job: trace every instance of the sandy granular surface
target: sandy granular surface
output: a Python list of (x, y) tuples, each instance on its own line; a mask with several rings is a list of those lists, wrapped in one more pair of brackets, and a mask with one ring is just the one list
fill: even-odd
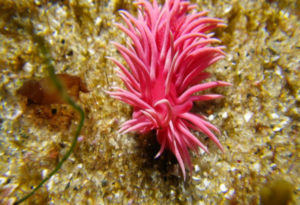
[[(30, 0), (7, 0), (0, 2), (0, 111), (0, 199), (2, 203), (19, 199), (39, 183), (57, 164), (71, 144), (79, 118), (69, 105), (27, 105), (23, 97), (16, 95), (16, 90), (28, 79), (41, 78), (47, 76), (46, 68), (28, 29), (29, 25), (33, 25), (37, 34), (45, 38), (50, 46), (50, 50), (57, 73), (66, 73), (78, 76), (85, 81), (90, 91), (88, 94), (81, 94), (79, 102), (86, 112), (86, 119), (84, 127), (75, 151), (63, 166), (61, 170), (34, 195), (24, 203), (31, 204), (260, 204), (271, 203), (268, 196), (279, 204), (296, 204), (300, 202), (299, 128), (300, 124), (299, 110), (300, 92), (299, 72), (300, 62), (300, 44), (299, 1), (286, 0), (280, 1), (214, 0), (200, 0), (192, 2), (198, 4), (198, 10), (209, 10), (209, 16), (222, 18), (228, 24), (227, 28), (218, 29), (215, 34), (226, 48), (227, 57), (206, 70), (212, 73), (212, 80), (221, 80), (233, 83), (232, 87), (214, 89), (213, 92), (223, 94), (225, 99), (195, 104), (194, 111), (208, 116), (209, 121), (216, 125), (221, 131), (219, 138), (225, 150), (224, 154), (205, 136), (198, 134), (200, 140), (209, 147), (210, 153), (191, 154), (194, 166), (193, 175), (184, 182), (177, 163), (171, 153), (166, 153), (158, 159), (153, 159), (159, 148), (153, 133), (146, 135), (139, 135), (132, 133), (121, 135), (118, 131), (119, 127), (125, 120), (130, 119), (131, 108), (107, 95), (105, 91), (114, 86), (122, 86), (122, 81), (116, 76), (117, 67), (104, 57), (111, 56), (122, 59), (110, 41), (126, 43), (126, 37), (113, 24), (121, 21), (117, 10), (125, 9), (133, 13), (137, 11), (130, 0), (119, 1), (67, 0), (62, 1)], [(10, 194), (5, 194), (8, 189), (12, 190)]]

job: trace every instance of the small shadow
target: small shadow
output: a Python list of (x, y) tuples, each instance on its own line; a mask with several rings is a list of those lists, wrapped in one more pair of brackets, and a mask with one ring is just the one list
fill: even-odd
[(176, 158), (173, 153), (166, 148), (160, 157), (156, 158), (155, 157), (160, 149), (160, 145), (157, 141), (155, 131), (150, 132), (150, 133), (142, 135), (135, 135), (140, 139), (136, 139), (138, 144), (137, 147), (140, 159), (142, 157), (142, 161), (140, 169), (144, 171), (146, 176), (150, 176), (153, 172), (157, 171), (161, 174), (159, 175), (162, 179), (162, 181), (175, 186), (179, 184), (183, 179), (182, 174), (180, 169)]

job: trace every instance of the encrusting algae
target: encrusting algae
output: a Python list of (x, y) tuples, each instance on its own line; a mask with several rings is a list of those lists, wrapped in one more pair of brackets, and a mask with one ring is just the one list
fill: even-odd
[[(50, 78), (43, 78), (39, 80), (34, 80), (34, 79), (24, 82), (21, 88), (17, 90), (17, 93), (27, 98), (27, 103), (32, 104), (44, 105), (51, 104), (60, 104), (67, 103), (62, 98)], [(88, 91), (86, 86), (79, 77), (66, 74), (56, 74), (57, 77), (63, 85), (67, 91), (68, 95), (78, 100), (79, 96), (79, 92), (87, 93)]]
[[(130, 118), (132, 111), (130, 107), (113, 99), (104, 92), (116, 86), (124, 86), (116, 74), (117, 69), (105, 56), (111, 56), (121, 61), (121, 57), (110, 42), (115, 41), (124, 44), (129, 40), (113, 24), (122, 20), (116, 10), (123, 9), (135, 14), (136, 8), (131, 1), (98, 1), (80, 0), (58, 1), (9, 0), (0, 2), (0, 63), (1, 67), (0, 94), (0, 141), (0, 196), (2, 201), (16, 201), (37, 186), (54, 168), (70, 147), (79, 119), (69, 105), (49, 105), (52, 116), (71, 116), (67, 118), (56, 118), (57, 124), (69, 121), (68, 126), (49, 126), (47, 119), (35, 123), (35, 115), (25, 110), (17, 91), (26, 80), (47, 78), (47, 67), (26, 27), (31, 21), (36, 29), (36, 34), (44, 38), (48, 45), (56, 72), (76, 76), (86, 83), (90, 93), (80, 93), (78, 103), (84, 108), (86, 120), (74, 151), (59, 171), (38, 191), (23, 204), (66, 204), (70, 203), (83, 204), (125, 203), (136, 204), (259, 204), (263, 199), (262, 190), (270, 184), (270, 193), (274, 193), (274, 181), (279, 178), (288, 184), (287, 192), (289, 204), (296, 204), (300, 202), (299, 152), (299, 108), (300, 93), (299, 68), (300, 28), (297, 1), (284, 0), (280, 1), (219, 1), (210, 1), (195, 0), (190, 2), (197, 4), (197, 11), (209, 10), (209, 15), (223, 19), (228, 27), (215, 30), (215, 36), (220, 39), (225, 46), (226, 58), (211, 66), (212, 80), (222, 80), (233, 83), (232, 87), (224, 89), (215, 88), (212, 92), (221, 94), (227, 97), (210, 103), (196, 103), (192, 112), (207, 115), (209, 121), (221, 130), (220, 141), (225, 149), (223, 155), (209, 139), (203, 142), (210, 150), (210, 154), (191, 155), (194, 168), (192, 177), (184, 181), (180, 173), (180, 168), (170, 153), (166, 153), (158, 159), (153, 159), (159, 148), (158, 144), (153, 142), (155, 135), (120, 134), (118, 130), (121, 124)], [(199, 138), (204, 135), (195, 133)]]

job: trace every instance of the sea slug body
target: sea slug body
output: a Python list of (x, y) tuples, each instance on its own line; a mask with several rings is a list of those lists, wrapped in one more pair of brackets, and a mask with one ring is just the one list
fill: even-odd
[(191, 5), (188, 1), (172, 0), (167, 0), (163, 6), (159, 6), (155, 0), (151, 3), (144, 0), (139, 0), (134, 3), (138, 6), (138, 18), (134, 17), (126, 11), (119, 12), (128, 27), (118, 24), (117, 25), (132, 41), (127, 47), (118, 43), (114, 43), (126, 62), (127, 67), (115, 59), (110, 58), (122, 71), (117, 73), (123, 81), (127, 89), (115, 88), (114, 92), (107, 92), (115, 98), (129, 104), (134, 108), (132, 118), (123, 124), (120, 131), (124, 133), (134, 131), (140, 133), (146, 133), (152, 130), (156, 130), (156, 136), (161, 147), (156, 157), (160, 156), (165, 149), (169, 149), (176, 156), (184, 177), (186, 166), (191, 172), (192, 166), (189, 150), (198, 152), (199, 147), (208, 153), (208, 149), (190, 130), (192, 129), (203, 133), (213, 140), (222, 151), (223, 149), (219, 141), (212, 131), (219, 133), (219, 130), (202, 116), (190, 112), (194, 101), (205, 101), (219, 98), (223, 96), (214, 94), (194, 95), (200, 91), (220, 86), (228, 86), (232, 84), (223, 81), (200, 83), (211, 75), (203, 70), (225, 56), (222, 46), (211, 47), (211, 44), (218, 43), (218, 39), (213, 38), (207, 32), (224, 25), (222, 20), (205, 16), (207, 12), (196, 13), (191, 11), (197, 6)]

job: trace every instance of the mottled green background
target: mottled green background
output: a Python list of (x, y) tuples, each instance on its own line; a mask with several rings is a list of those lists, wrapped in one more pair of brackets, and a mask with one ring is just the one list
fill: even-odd
[[(265, 204), (272, 203), (268, 196), (278, 204), (295, 204), (300, 203), (300, 149), (299, 144), (300, 106), (300, 43), (299, 0), (225, 0), (205, 0), (191, 1), (198, 4), (198, 11), (209, 10), (209, 16), (223, 18), (229, 27), (216, 30), (215, 34), (226, 47), (227, 57), (207, 69), (213, 76), (210, 80), (220, 80), (231, 82), (233, 86), (214, 89), (210, 92), (223, 94), (225, 99), (195, 104), (194, 112), (205, 114), (221, 131), (219, 138), (225, 149), (224, 154), (206, 137), (199, 134), (199, 138), (209, 147), (210, 154), (202, 153), (198, 156), (192, 153), (192, 161), (194, 165), (193, 176), (184, 181), (177, 163), (172, 154), (166, 153), (158, 159), (153, 159), (159, 148), (153, 133), (146, 135), (137, 135), (133, 133), (122, 135), (118, 132), (119, 125), (130, 118), (131, 110), (129, 106), (112, 98), (104, 92), (115, 86), (123, 86), (116, 74), (116, 66), (104, 57), (109, 56), (122, 60), (119, 54), (110, 42), (114, 41), (125, 43), (129, 40), (113, 24), (122, 21), (116, 10), (125, 9), (132, 13), (137, 12), (130, 0), (34, 0), (0, 0), (0, 127), (0, 202), (4, 203), (21, 198), (40, 182), (43, 177), (52, 170), (70, 146), (79, 117), (68, 105), (26, 106), (25, 99), (15, 94), (16, 90), (28, 79), (46, 77), (47, 73), (37, 49), (27, 29), (29, 25), (33, 25), (37, 34), (44, 37), (49, 44), (55, 67), (57, 73), (66, 73), (79, 76), (87, 83), (90, 93), (80, 95), (80, 102), (87, 116), (83, 131), (75, 151), (57, 174), (32, 197), (24, 204)], [(8, 196), (4, 191), (10, 188), (14, 190)]]

